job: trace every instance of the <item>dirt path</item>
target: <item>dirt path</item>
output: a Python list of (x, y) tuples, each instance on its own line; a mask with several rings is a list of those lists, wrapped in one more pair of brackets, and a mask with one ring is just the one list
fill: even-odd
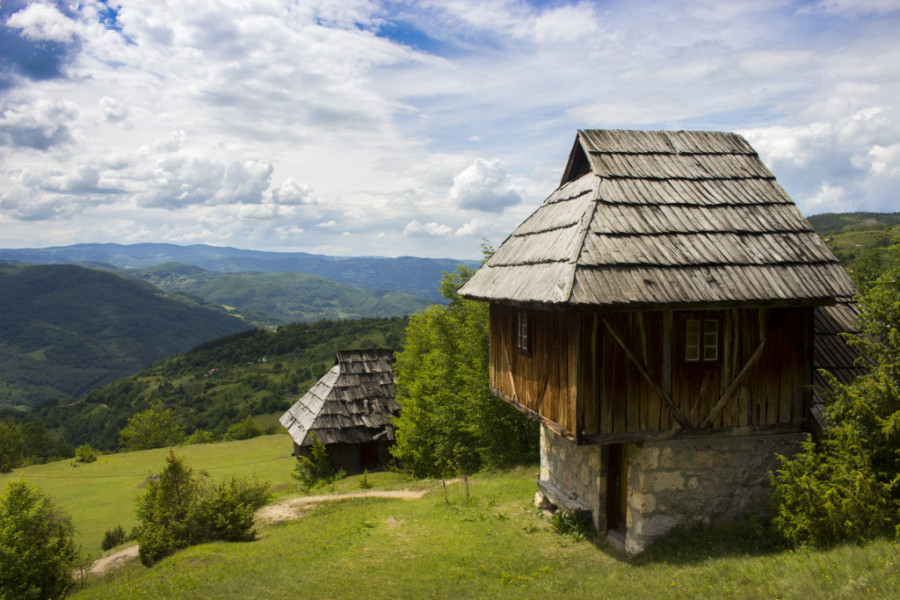
[(422, 498), (428, 490), (399, 490), (397, 491), (369, 491), (338, 494), (296, 497), (263, 507), (257, 511), (257, 521), (263, 524), (272, 524), (297, 519), (304, 515), (303, 509), (310, 505), (327, 501), (366, 497), (393, 498), (410, 500)]
[[(422, 498), (428, 490), (399, 490), (397, 491), (369, 491), (290, 498), (274, 504), (266, 505), (256, 512), (257, 523), (268, 525), (298, 519), (303, 516), (305, 507), (321, 502), (364, 497), (393, 498), (410, 500)], [(100, 575), (134, 561), (138, 559), (138, 545), (133, 545), (95, 561), (89, 571), (93, 575)]]
[(108, 571), (125, 565), (138, 559), (138, 546), (134, 545), (125, 548), (111, 555), (101, 558), (94, 562), (89, 571), (91, 575), (102, 575)]

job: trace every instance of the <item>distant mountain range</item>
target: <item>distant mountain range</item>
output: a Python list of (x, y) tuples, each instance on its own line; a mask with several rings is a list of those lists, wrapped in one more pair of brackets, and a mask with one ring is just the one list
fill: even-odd
[(203, 342), (248, 329), (250, 325), (197, 298), (167, 296), (150, 285), (107, 272), (70, 265), (8, 265), (0, 265), (0, 406), (31, 407), (48, 400), (62, 400), (80, 396), (97, 387), (134, 372), (151, 362), (191, 348)]
[(436, 302), (440, 300), (438, 287), (442, 272), (454, 272), (459, 264), (477, 267), (478, 261), (408, 257), (337, 257), (297, 252), (271, 252), (202, 245), (185, 246), (149, 243), (128, 245), (107, 243), (103, 244), (86, 244), (36, 249), (0, 249), (0, 260), (5, 260), (41, 264), (97, 263), (128, 269), (145, 269), (168, 263), (182, 263), (199, 267), (208, 271), (227, 273), (253, 272), (264, 273), (292, 272), (315, 275), (368, 290), (392, 291), (422, 297)]

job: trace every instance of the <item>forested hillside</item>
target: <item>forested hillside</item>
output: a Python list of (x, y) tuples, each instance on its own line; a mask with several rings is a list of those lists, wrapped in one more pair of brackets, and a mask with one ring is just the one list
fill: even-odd
[(368, 317), (389, 317), (405, 315), (426, 308), (429, 302), (423, 298), (397, 292), (367, 290), (313, 275), (293, 272), (265, 273), (254, 272), (236, 273), (219, 273), (182, 263), (168, 263), (146, 269), (121, 271), (124, 275), (150, 283), (167, 292), (181, 292), (201, 297), (205, 300), (233, 308), (255, 326), (277, 325), (303, 321)]
[(81, 263), (101, 263), (127, 269), (144, 269), (168, 263), (179, 262), (222, 273), (254, 272), (267, 273), (292, 272), (314, 275), (368, 290), (386, 290), (423, 297), (436, 302), (440, 300), (438, 285), (442, 272), (453, 272), (461, 262), (470, 266), (477, 266), (477, 261), (463, 261), (452, 259), (436, 259), (405, 256), (399, 257), (338, 257), (296, 252), (271, 252), (202, 245), (181, 246), (172, 244), (155, 244), (145, 243), (132, 245), (112, 244), (79, 244), (70, 246), (35, 249), (0, 249), (0, 259), (42, 264)]
[(900, 213), (830, 213), (809, 217), (809, 221), (854, 280), (858, 287), (863, 288), (887, 267), (892, 258), (886, 251), (887, 248), (900, 243)]
[(247, 324), (198, 299), (164, 295), (149, 285), (106, 272), (69, 265), (12, 265), (0, 265), (0, 406), (33, 406), (48, 400), (65, 401), (137, 370), (153, 361), (183, 351), (203, 342), (247, 329)]
[(119, 432), (131, 416), (148, 408), (155, 399), (172, 409), (178, 423), (189, 434), (199, 429), (210, 431), (219, 436), (232, 424), (246, 417), (283, 411), (333, 366), (335, 351), (379, 347), (399, 350), (402, 346), (408, 319), (399, 317), (390, 319), (369, 319), (300, 323), (280, 327), (275, 331), (252, 330), (203, 344), (187, 352), (161, 360), (131, 376), (123, 378), (94, 391), (77, 401), (38, 407), (28, 418), (37, 418), (71, 444), (78, 445), (86, 442), (97, 448), (110, 450), (117, 448)]

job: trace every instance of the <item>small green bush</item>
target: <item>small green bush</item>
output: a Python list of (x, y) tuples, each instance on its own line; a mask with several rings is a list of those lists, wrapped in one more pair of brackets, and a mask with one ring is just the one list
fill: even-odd
[(263, 435), (264, 431), (262, 427), (253, 420), (251, 416), (248, 416), (240, 421), (231, 425), (227, 430), (225, 437), (226, 440), (242, 440), (249, 439)]
[(90, 444), (86, 443), (77, 447), (75, 451), (75, 462), (90, 463), (97, 460), (96, 454)]
[(333, 483), (336, 476), (325, 446), (315, 432), (309, 432), (309, 438), (312, 442), (309, 457), (303, 456), (298, 456), (298, 462), (291, 476), (298, 480), (298, 490), (303, 491), (308, 491), (318, 486)]
[(111, 530), (106, 530), (101, 545), (101, 549), (105, 551), (109, 550), (119, 545), (123, 544), (126, 540), (126, 534), (121, 525), (118, 525)]
[(204, 444), (215, 443), (217, 440), (214, 433), (206, 430), (199, 429), (194, 431), (191, 435), (186, 438), (185, 443), (188, 445)]
[(268, 500), (268, 484), (232, 478), (230, 482), (214, 485), (194, 477), (190, 468), (170, 450), (166, 466), (158, 477), (149, 481), (144, 495), (138, 499), (136, 511), (140, 522), (138, 530), (139, 556), (144, 566), (150, 566), (164, 557), (189, 546), (215, 540), (244, 541), (254, 539), (253, 512)]
[(365, 469), (359, 482), (359, 487), (364, 490), (372, 489), (373, 485), (368, 479), (367, 475), (368, 475)]

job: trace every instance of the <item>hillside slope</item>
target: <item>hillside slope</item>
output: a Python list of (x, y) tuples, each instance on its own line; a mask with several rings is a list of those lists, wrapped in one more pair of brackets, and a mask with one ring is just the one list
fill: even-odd
[(62, 400), (83, 395), (92, 389), (136, 371), (155, 360), (186, 350), (203, 342), (247, 329), (247, 324), (197, 301), (164, 296), (148, 285), (113, 274), (71, 265), (0, 265), (0, 405), (34, 406), (48, 400)]
[(75, 401), (56, 406), (48, 405), (37, 407), (29, 417), (39, 419), (69, 443), (77, 445), (87, 442), (96, 448), (111, 450), (117, 448), (119, 432), (131, 416), (149, 407), (154, 400), (159, 400), (172, 409), (177, 422), (189, 434), (200, 428), (221, 436), (231, 424), (247, 416), (280, 414), (333, 366), (336, 351), (380, 347), (401, 350), (408, 318), (400, 317), (391, 319), (367, 319), (300, 323), (279, 327), (277, 331), (252, 330), (204, 343), (186, 352), (158, 361), (135, 374), (112, 382)]
[(453, 272), (461, 262), (473, 267), (478, 265), (478, 261), (468, 261), (411, 257), (336, 257), (297, 252), (271, 252), (202, 245), (181, 246), (172, 244), (145, 244), (132, 245), (112, 244), (79, 244), (70, 246), (36, 249), (0, 249), (0, 259), (41, 264), (85, 263), (104, 263), (118, 267), (134, 269), (144, 269), (167, 263), (180, 262), (223, 273), (250, 272), (273, 273), (284, 272), (307, 273), (365, 289), (393, 291), (423, 297), (436, 302), (441, 300), (438, 290), (442, 272)]
[[(150, 283), (166, 292), (180, 292), (198, 296), (208, 301), (234, 308), (256, 325), (282, 324), (323, 319), (339, 319), (369, 317), (391, 317), (409, 314), (427, 307), (429, 302), (423, 298), (397, 292), (379, 292), (352, 286), (318, 276), (295, 272), (261, 273), (257, 272), (229, 273), (214, 272), (183, 263), (167, 263), (146, 269), (121, 271), (124, 275)], [(261, 317), (252, 318), (253, 314), (271, 317), (265, 323), (257, 322)]]

